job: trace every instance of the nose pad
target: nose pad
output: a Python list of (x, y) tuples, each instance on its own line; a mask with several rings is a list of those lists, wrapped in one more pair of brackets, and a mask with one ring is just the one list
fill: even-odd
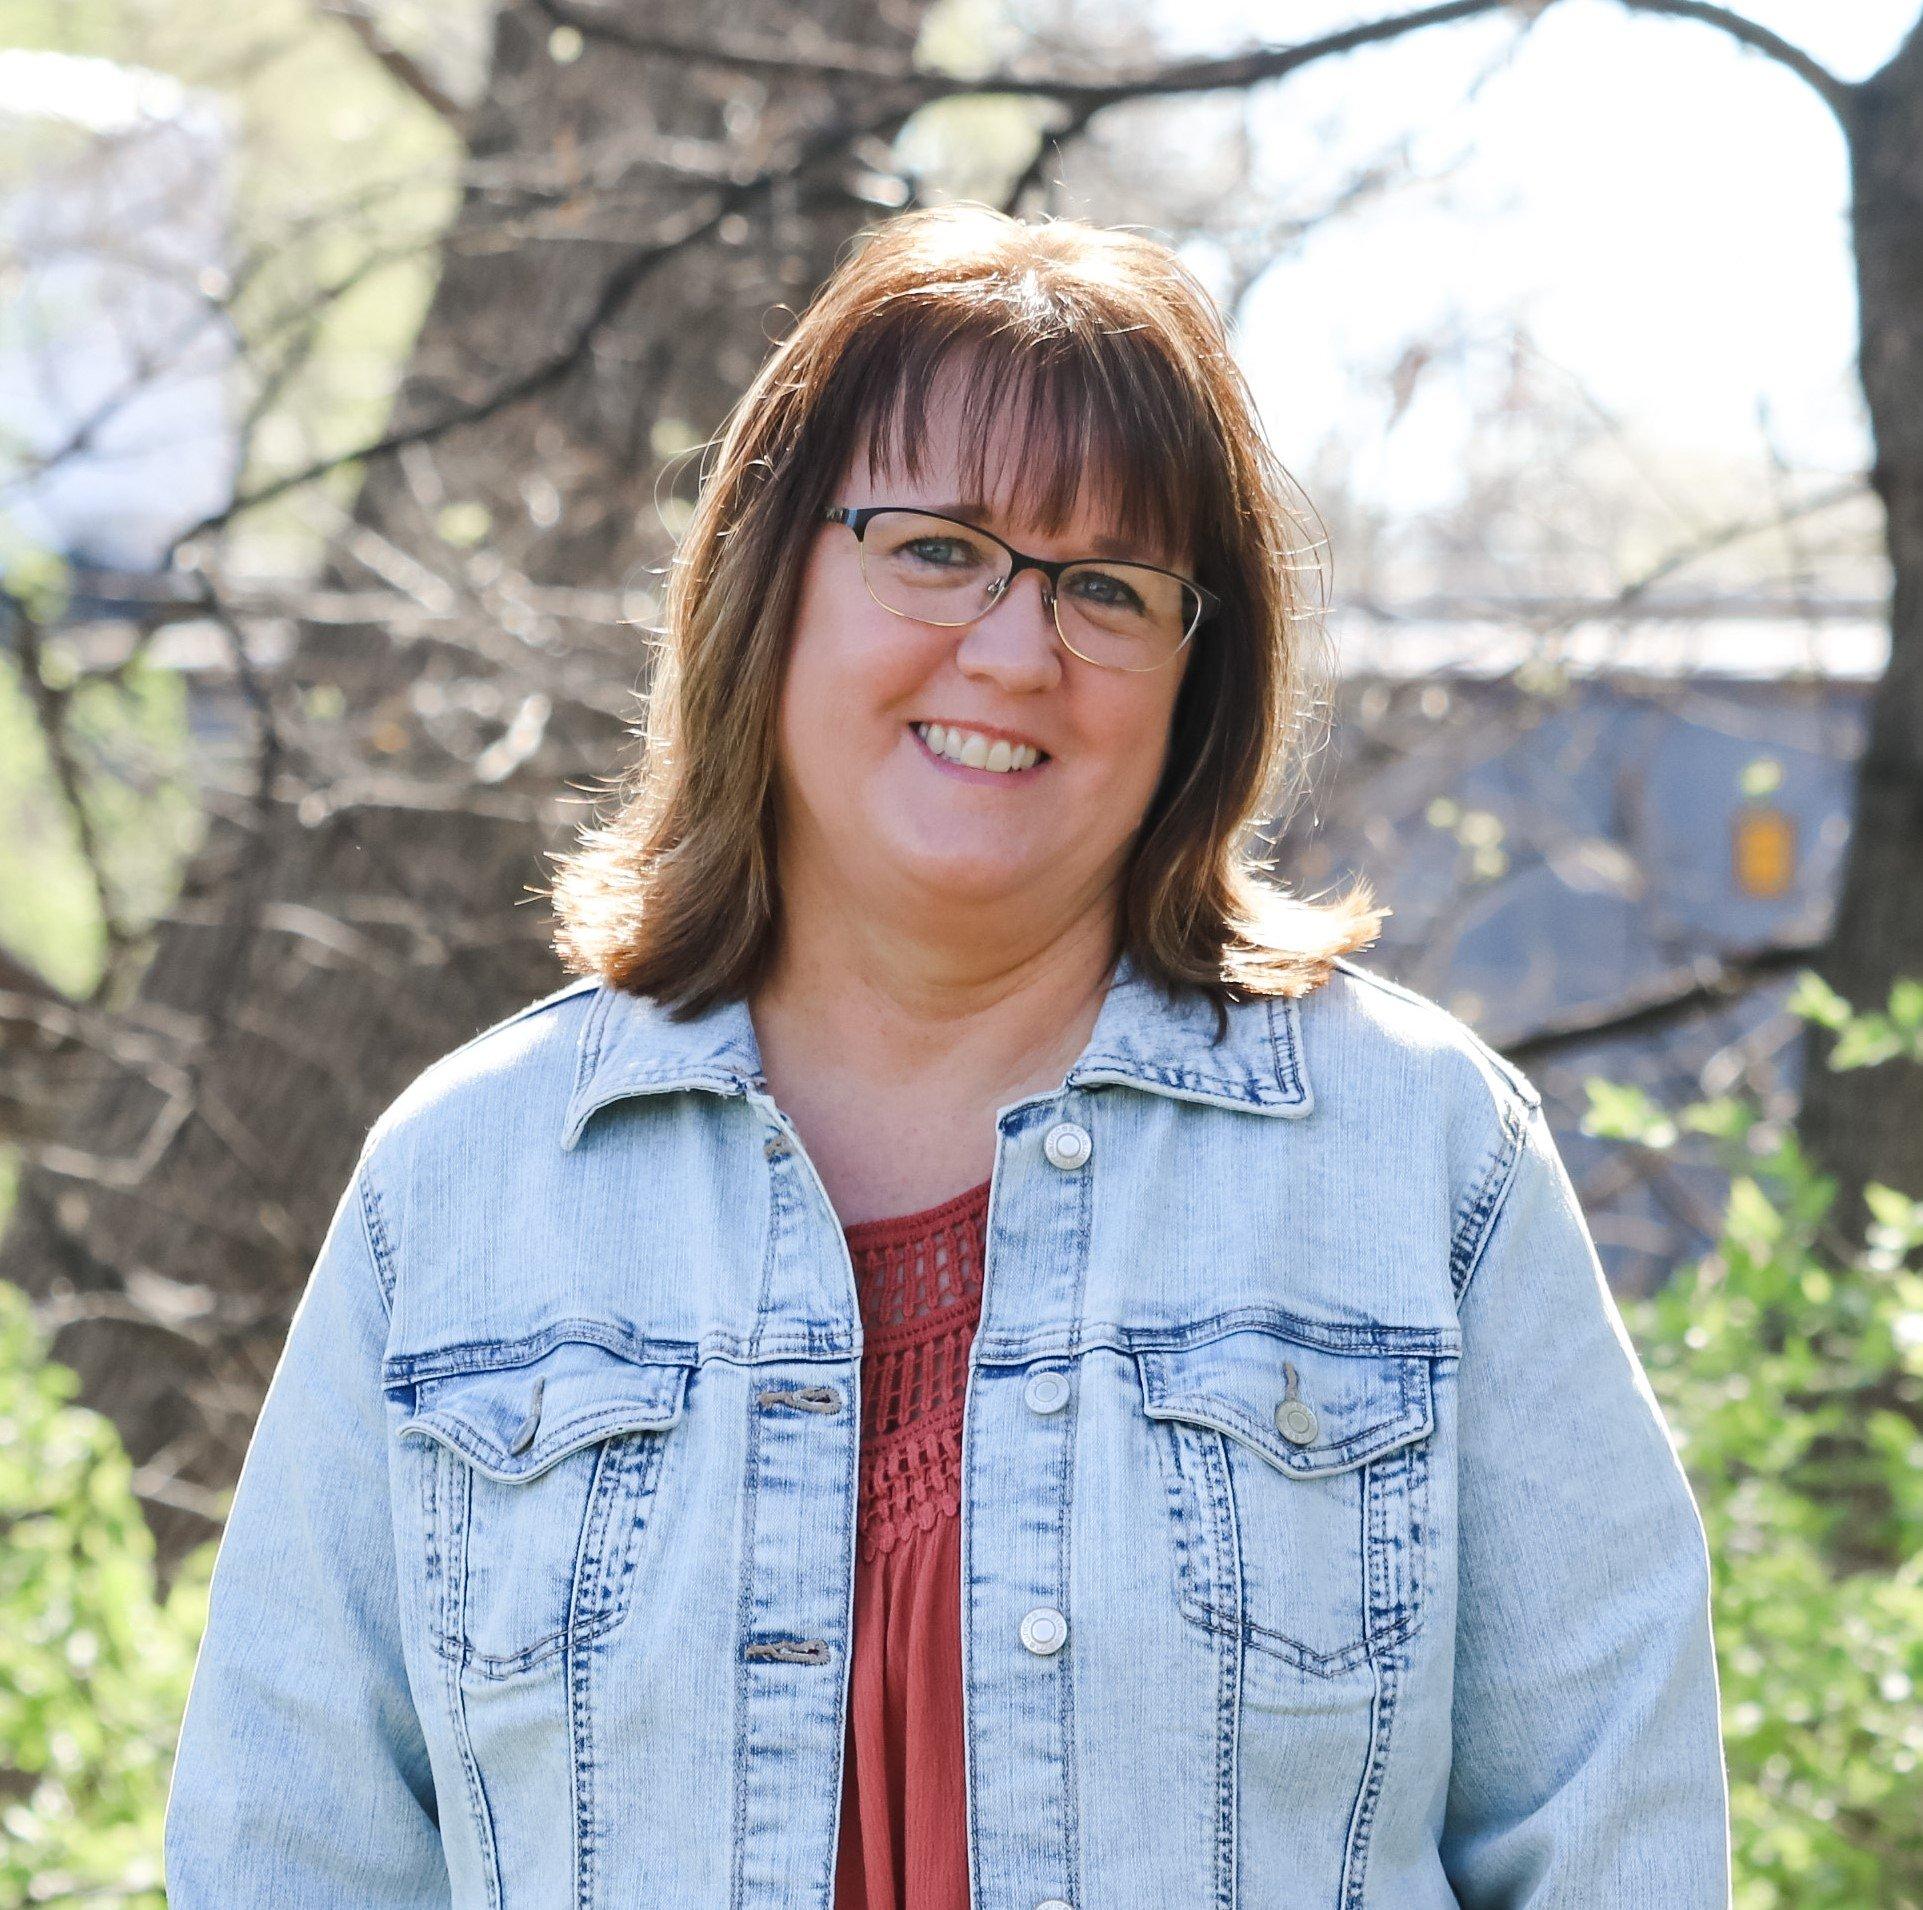
[[(983, 608), (985, 613), (993, 609), (1012, 587), (1015, 573), (997, 579), (989, 586)], [(1055, 614), (1055, 591), (1051, 581), (1044, 576), (1040, 581), (1040, 589), (1043, 606), (1052, 619)]]

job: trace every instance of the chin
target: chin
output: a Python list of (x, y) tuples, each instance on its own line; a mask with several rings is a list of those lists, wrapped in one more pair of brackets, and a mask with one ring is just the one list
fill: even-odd
[(897, 859), (901, 869), (912, 879), (953, 900), (1008, 901), (1031, 891), (1038, 877), (1030, 866), (1001, 857), (905, 850)]

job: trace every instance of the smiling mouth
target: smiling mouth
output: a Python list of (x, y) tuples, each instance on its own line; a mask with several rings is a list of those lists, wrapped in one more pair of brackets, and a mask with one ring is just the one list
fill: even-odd
[(924, 753), (944, 767), (973, 775), (1005, 777), (1026, 777), (1053, 759), (1047, 753), (1032, 745), (1013, 745), (1005, 738), (994, 738), (966, 728), (935, 723), (912, 723), (906, 726), (919, 742)]

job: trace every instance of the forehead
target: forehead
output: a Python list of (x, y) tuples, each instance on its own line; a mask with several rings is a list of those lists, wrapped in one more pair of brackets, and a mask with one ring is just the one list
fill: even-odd
[(905, 377), (872, 395), (858, 424), (848, 477), (867, 493), (856, 501), (914, 503), (949, 510), (1014, 538), (1038, 532), (1096, 554), (1133, 554), (1152, 561), (1185, 562), (1192, 540), (1186, 492), (1133, 418), (1096, 403), (1087, 368), (959, 350), (952, 351), (920, 382)]

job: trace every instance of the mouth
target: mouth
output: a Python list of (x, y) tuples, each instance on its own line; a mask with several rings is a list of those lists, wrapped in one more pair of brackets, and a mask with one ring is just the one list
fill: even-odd
[(1033, 745), (1014, 746), (1005, 738), (992, 738), (983, 733), (935, 723), (911, 723), (905, 726), (923, 757), (935, 767), (951, 775), (979, 783), (1011, 784), (1034, 780), (1054, 759)]

